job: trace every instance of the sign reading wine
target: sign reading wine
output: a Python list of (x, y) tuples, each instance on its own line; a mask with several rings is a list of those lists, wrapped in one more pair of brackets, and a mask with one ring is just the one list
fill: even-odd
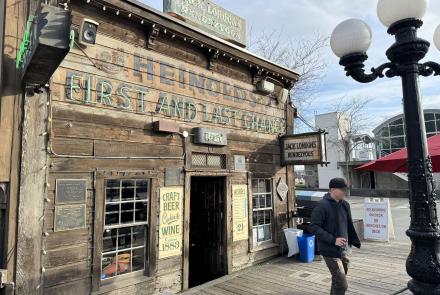
[(159, 259), (179, 255), (181, 255), (182, 250), (183, 228), (182, 224), (183, 216), (183, 187), (164, 187), (159, 190), (160, 192), (159, 239)]

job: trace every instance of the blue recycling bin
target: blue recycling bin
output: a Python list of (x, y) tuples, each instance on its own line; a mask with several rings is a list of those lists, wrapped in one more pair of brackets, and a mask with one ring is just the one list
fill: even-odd
[(298, 239), (299, 253), (299, 257), (300, 261), (308, 263), (312, 262), (314, 260), (315, 244), (315, 236), (310, 234), (303, 234), (303, 236), (296, 238)]

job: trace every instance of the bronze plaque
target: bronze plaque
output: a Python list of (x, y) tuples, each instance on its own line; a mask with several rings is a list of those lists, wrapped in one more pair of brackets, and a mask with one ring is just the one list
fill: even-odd
[(165, 186), (179, 186), (183, 185), (183, 183), (182, 176), (183, 176), (182, 172), (182, 168), (165, 168)]
[(64, 205), (55, 207), (54, 226), (54, 230), (55, 232), (59, 231), (63, 231), (77, 229), (86, 228), (86, 204), (80, 205)]
[(85, 203), (86, 201), (87, 179), (56, 179), (56, 204), (64, 204)]

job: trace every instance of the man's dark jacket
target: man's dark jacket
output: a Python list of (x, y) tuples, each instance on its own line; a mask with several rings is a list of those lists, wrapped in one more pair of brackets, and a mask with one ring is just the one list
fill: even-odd
[[(327, 257), (342, 258), (342, 248), (335, 245), (336, 240), (338, 233), (338, 222), (337, 209), (338, 203), (327, 193), (314, 209), (312, 213), (310, 229), (313, 234), (317, 236), (319, 249), (321, 255)], [(347, 213), (347, 220), (348, 244), (360, 248), (361, 244), (353, 224), (349, 202), (345, 201), (341, 204)]]

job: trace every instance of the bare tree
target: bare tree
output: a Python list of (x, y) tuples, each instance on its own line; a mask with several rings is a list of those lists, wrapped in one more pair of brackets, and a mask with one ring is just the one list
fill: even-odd
[(324, 71), (326, 67), (326, 63), (322, 57), (322, 50), (328, 46), (328, 38), (317, 33), (309, 39), (302, 39), (298, 40), (286, 39), (284, 35), (278, 31), (272, 31), (271, 33), (263, 32), (254, 35), (251, 28), (250, 35), (249, 50), (267, 59), (284, 66), (297, 72), (301, 75), (300, 79), (295, 85), (292, 90), (291, 97), (294, 98), (294, 103), (297, 108), (301, 110), (306, 108), (311, 102), (314, 96), (318, 84), (324, 76)]
[(368, 137), (364, 136), (369, 127), (370, 118), (367, 112), (367, 106), (371, 99), (367, 98), (353, 98), (349, 99), (345, 98), (340, 98), (337, 103), (332, 108), (332, 110), (337, 112), (337, 116), (336, 125), (338, 136), (336, 139), (328, 139), (329, 143), (337, 148), (343, 156), (344, 166), (344, 174), (351, 187), (351, 176), (349, 166), (352, 156), (353, 151), (361, 144), (370, 143), (372, 142), (368, 142)]

